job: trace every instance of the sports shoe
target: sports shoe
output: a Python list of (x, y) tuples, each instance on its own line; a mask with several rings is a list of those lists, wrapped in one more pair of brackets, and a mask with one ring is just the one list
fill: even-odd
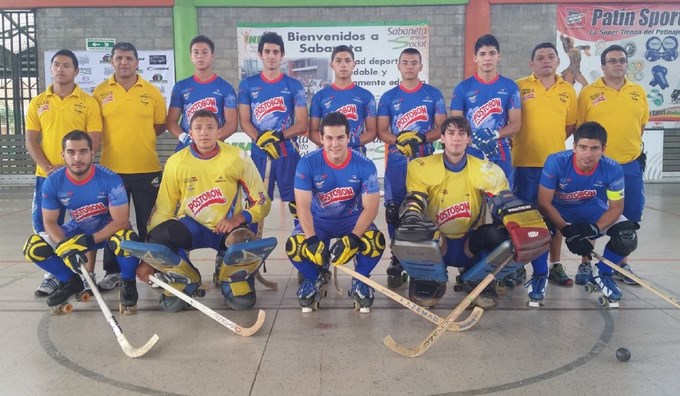
[(608, 298), (611, 301), (618, 301), (621, 299), (622, 295), (621, 291), (611, 275), (607, 274), (601, 274), (597, 273), (593, 278), (593, 282), (598, 285), (604, 297)]
[(584, 285), (589, 282), (592, 278), (592, 265), (589, 261), (585, 263), (581, 263), (578, 268), (577, 273), (575, 277), (575, 282), (580, 285)]
[[(622, 281), (627, 285), (640, 285), (636, 281), (630, 278), (615, 270), (614, 271), (612, 277), (614, 279)], [(619, 266), (624, 270), (625, 270), (634, 274), (629, 264), (624, 264)]]
[(542, 301), (544, 298), (548, 280), (546, 276), (542, 275), (538, 276), (535, 275), (523, 286), (528, 289), (528, 296), (531, 301)]
[(97, 285), (100, 291), (109, 291), (115, 288), (120, 285), (121, 280), (120, 273), (110, 273), (105, 275), (105, 276)]
[(565, 286), (569, 287), (573, 286), (573, 280), (567, 276), (563, 266), (561, 263), (556, 263), (550, 268), (548, 279), (561, 286)]
[(51, 307), (56, 306), (65, 303), (73, 296), (79, 293), (84, 290), (84, 285), (80, 277), (74, 275), (70, 280), (64, 283), (59, 282), (59, 286), (47, 299), (47, 305)]
[(39, 297), (46, 297), (52, 294), (60, 285), (60, 281), (51, 274), (49, 273), (45, 273), (40, 285), (34, 292), (34, 296)]

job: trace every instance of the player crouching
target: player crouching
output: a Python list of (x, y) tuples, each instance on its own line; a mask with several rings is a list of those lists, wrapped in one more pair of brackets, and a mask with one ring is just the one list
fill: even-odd
[[(47, 298), (47, 306), (58, 307), (66, 304), (75, 297), (80, 299), (85, 288), (84, 281), (76, 274), (81, 274), (81, 263), (85, 263), (89, 273), (94, 270), (95, 251), (101, 248), (112, 249), (121, 268), (122, 283), (120, 293), (121, 312), (134, 313), (138, 297), (135, 278), (135, 273), (139, 260), (118, 249), (121, 240), (136, 240), (137, 236), (129, 227), (129, 209), (127, 195), (121, 179), (117, 174), (99, 165), (93, 165), (92, 140), (87, 133), (76, 130), (65, 135), (62, 141), (62, 156), (67, 166), (52, 173), (45, 181), (43, 189), (43, 218), (46, 234), (32, 234), (23, 247), (25, 257), (56, 277), (60, 282), (59, 288)], [(59, 213), (64, 210), (68, 211), (71, 220), (62, 226), (58, 225)]]
[[(140, 279), (148, 282), (150, 275), (157, 271), (163, 273), (165, 280), (173, 287), (190, 296), (205, 294), (200, 288), (201, 274), (191, 263), (186, 252), (194, 249), (211, 248), (219, 251), (227, 248), (227, 237), (243, 225), (261, 221), (269, 213), (271, 202), (266, 196), (261, 178), (254, 164), (244, 151), (218, 140), (218, 122), (215, 114), (207, 110), (199, 110), (194, 113), (190, 121), (192, 144), (171, 156), (166, 163), (154, 211), (149, 221), (148, 244), (128, 244), (124, 248), (143, 259), (136, 273)], [(251, 308), (257, 301), (252, 279), (262, 261), (258, 255), (257, 265), (229, 262), (230, 255), (225, 257), (224, 265), (230, 266), (239, 265), (237, 270), (223, 271), (222, 290), (226, 303), (233, 309), (241, 310)], [(187, 303), (166, 290), (160, 301), (161, 310), (175, 312), (185, 309)], [(254, 238), (239, 234), (240, 242)], [(248, 210), (242, 207), (245, 198), (249, 202)]]
[[(461, 270), (460, 279), (466, 282), (461, 289), (470, 292), (486, 274), (482, 267), (505, 265), (502, 274), (525, 264), (548, 250), (550, 233), (539, 212), (513, 196), (502, 170), (495, 164), (467, 155), (465, 151), (470, 141), (470, 125), (464, 117), (454, 116), (447, 119), (441, 126), (444, 153), (413, 160), (408, 165), (406, 185), (407, 195), (400, 209), (400, 219), (392, 249), (410, 276), (409, 299), (424, 307), (432, 307), (444, 296), (448, 279), (446, 266), (455, 266)], [(494, 282), (475, 298), (475, 304), (483, 308), (490, 308), (498, 305)], [(544, 275), (545, 281), (536, 288), (530, 289), (530, 298), (542, 300), (547, 279)], [(494, 223), (481, 225), (484, 219), (484, 206), (488, 199)], [(435, 241), (435, 228), (439, 233), (440, 242)], [(514, 257), (514, 265), (506, 265)], [(531, 289), (538, 292), (532, 297)], [(503, 242), (511, 240), (511, 245)]]
[[(305, 278), (298, 291), (298, 301), (304, 313), (319, 308), (319, 300), (328, 280), (328, 264), (343, 265), (356, 257), (356, 272), (368, 277), (379, 261), (385, 248), (385, 237), (373, 224), (378, 212), (380, 192), (376, 168), (372, 161), (359, 152), (349, 149), (349, 123), (343, 113), (331, 112), (323, 118), (320, 125), (320, 131), (323, 148), (301, 158), (296, 168), (294, 190), (299, 222), (286, 244), (286, 252), (291, 262)], [(355, 300), (355, 308), (363, 313), (369, 312), (374, 300), (373, 288), (353, 278), (350, 296)], [(328, 249), (331, 238), (337, 238), (336, 242)]]

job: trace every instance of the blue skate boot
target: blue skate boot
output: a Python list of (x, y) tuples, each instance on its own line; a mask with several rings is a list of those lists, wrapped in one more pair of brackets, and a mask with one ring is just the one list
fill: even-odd
[(544, 298), (547, 287), (548, 279), (546, 275), (533, 275), (529, 281), (525, 283), (524, 287), (527, 288), (528, 295), (529, 299), (528, 306), (537, 308), (543, 305)]
[(618, 308), (622, 293), (611, 274), (601, 274), (599, 272), (592, 278), (592, 282), (598, 286), (603, 295), (598, 298), (598, 302), (603, 306), (608, 306), (611, 308)]
[(299, 303), (303, 313), (310, 313), (315, 310), (319, 310), (321, 295), (326, 291), (321, 289), (324, 284), (323, 279), (323, 275), (320, 273), (316, 280), (304, 279), (297, 293)]
[(584, 285), (590, 282), (592, 278), (592, 265), (589, 261), (585, 263), (581, 263), (578, 268), (577, 273), (575, 276), (575, 283), (580, 285)]
[(352, 285), (351, 289), (348, 293), (349, 297), (354, 298), (354, 309), (362, 313), (370, 313), (370, 309), (373, 304), (374, 298), (374, 290), (373, 288), (358, 280), (352, 278)]

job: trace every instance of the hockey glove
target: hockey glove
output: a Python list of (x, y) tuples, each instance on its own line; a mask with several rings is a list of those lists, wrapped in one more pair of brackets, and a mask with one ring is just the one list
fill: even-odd
[(179, 136), (178, 138), (179, 142), (186, 146), (190, 145), (192, 141), (190, 136), (188, 133), (184, 132), (182, 132)]
[(476, 131), (472, 136), (472, 141), (475, 146), (480, 150), (488, 157), (490, 157), (498, 152), (498, 144), (497, 140), (500, 136), (498, 131), (494, 131), (486, 128)]
[(65, 240), (58, 244), (55, 250), (55, 253), (64, 260), (65, 264), (74, 272), (80, 274), (80, 264), (87, 262), (87, 260), (84, 253), (94, 248), (95, 244), (94, 237), (88, 234), (79, 234)]
[(275, 160), (279, 158), (280, 156), (278, 149), (275, 143), (270, 143), (260, 148), (267, 154), (270, 159)]
[(396, 142), (396, 146), (399, 151), (404, 155), (412, 159), (419, 151), (419, 145), (427, 143), (425, 135), (419, 133), (415, 131), (403, 131), (397, 135)]
[(349, 233), (336, 241), (330, 249), (331, 264), (336, 266), (339, 265), (343, 265), (350, 261), (358, 253), (361, 242), (360, 238), (353, 233)]
[(278, 131), (271, 130), (267, 130), (259, 134), (256, 140), (257, 146), (264, 149), (265, 146), (271, 143), (277, 143), (285, 140), (282, 132)]
[(595, 238), (599, 235), (599, 228), (594, 224), (569, 224), (561, 230), (568, 248), (575, 255), (586, 256), (590, 259), (594, 248), (593, 244), (588, 240)]
[(315, 264), (321, 266), (322, 266), (327, 259), (328, 253), (324, 242), (319, 240), (316, 235), (306, 239), (303, 243), (302, 250), (304, 256)]

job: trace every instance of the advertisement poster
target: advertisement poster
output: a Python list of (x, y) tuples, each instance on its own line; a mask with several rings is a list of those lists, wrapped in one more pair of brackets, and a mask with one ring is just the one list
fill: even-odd
[[(175, 82), (174, 50), (158, 50), (152, 51), (144, 50), (138, 51), (139, 61), (138, 73), (145, 79), (158, 87), (164, 97), (167, 105), (169, 103), (171, 92)], [(92, 94), (94, 88), (113, 74), (110, 52), (84, 51), (74, 51), (79, 63), (79, 72), (75, 81), (85, 92)], [(44, 58), (46, 86), (52, 83), (50, 68), (51, 58), (58, 50), (49, 50), (44, 52)]]
[[(256, 50), (260, 37), (264, 32), (273, 31), (281, 35), (285, 46), (285, 55), (282, 65), (283, 72), (301, 81), (306, 90), (308, 105), (316, 92), (333, 82), (333, 72), (330, 66), (333, 47), (343, 44), (351, 47), (355, 55), (356, 65), (352, 80), (375, 95), (377, 105), (383, 93), (399, 84), (400, 74), (397, 68), (398, 58), (402, 50), (411, 47), (418, 49), (422, 53), (423, 69), (419, 77), (427, 83), (428, 77), (429, 43), (429, 26), (424, 22), (382, 22), (365, 25), (326, 25), (321, 23), (304, 25), (258, 25), (239, 24), (237, 28), (239, 74), (241, 79), (259, 73), (263, 66)], [(384, 144), (377, 140), (367, 146), (367, 156), (374, 160), (380, 177), (384, 174)], [(303, 155), (318, 147), (307, 138), (302, 136), (299, 140), (301, 151)]]

